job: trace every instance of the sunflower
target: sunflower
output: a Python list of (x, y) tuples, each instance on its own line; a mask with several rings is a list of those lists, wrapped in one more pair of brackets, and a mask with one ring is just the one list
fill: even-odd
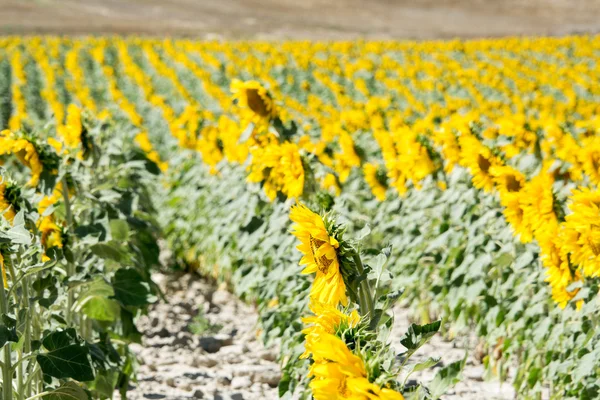
[(501, 193), (507, 192), (512, 193), (520, 191), (525, 185), (525, 177), (520, 171), (510, 166), (495, 166), (489, 169), (497, 190)]
[(257, 81), (253, 80), (244, 82), (234, 78), (230, 88), (234, 98), (242, 109), (249, 110), (252, 115), (252, 122), (258, 123), (261, 122), (268, 122), (277, 116), (277, 110), (274, 102), (271, 96), (265, 87), (264, 87)]
[(253, 148), (251, 152), (252, 156), (251, 164), (248, 168), (250, 172), (248, 176), (248, 181), (253, 182), (263, 182), (263, 189), (271, 201), (275, 199), (278, 191), (290, 198), (296, 198), (302, 195), (304, 188), (304, 183), (305, 177), (303, 164), (299, 149), (296, 144), (289, 142), (285, 142), (281, 144), (277, 143), (272, 143), (264, 147), (257, 146)]
[(4, 155), (13, 154), (17, 157), (22, 164), (31, 170), (32, 176), (28, 184), (29, 185), (35, 187), (39, 182), (40, 176), (43, 171), (43, 166), (40, 160), (40, 157), (34, 144), (26, 139), (17, 137), (17, 136), (8, 130), (0, 131), (0, 156)]
[(530, 180), (523, 189), (523, 195), (520, 197), (521, 207), (523, 211), (523, 222), (530, 227), (534, 234), (542, 228), (547, 229), (554, 227), (559, 223), (554, 208), (553, 179), (552, 175), (543, 171)]
[(358, 378), (349, 378), (347, 381), (347, 386), (352, 389), (353, 399), (375, 400), (404, 400), (403, 395), (389, 388), (381, 388), (376, 384), (369, 382), (369, 380), (365, 378), (360, 377)]
[(371, 190), (373, 194), (377, 200), (382, 201), (386, 199), (387, 183), (386, 174), (381, 169), (378, 165), (374, 164), (366, 163), (363, 167), (363, 171), (365, 179)]
[(302, 354), (301, 358), (306, 358), (312, 353), (311, 349), (314, 343), (322, 333), (334, 334), (339, 327), (356, 327), (360, 321), (360, 316), (356, 310), (352, 311), (349, 315), (345, 314), (332, 305), (326, 304), (311, 300), (309, 307), (314, 315), (302, 318), (302, 323), (308, 326), (301, 331), (305, 336), (305, 345), (306, 351)]
[(582, 188), (573, 192), (572, 203), (568, 206), (572, 213), (566, 216), (562, 229), (560, 233), (562, 239), (561, 248), (562, 253), (569, 255), (571, 262), (582, 268), (584, 276), (593, 277), (600, 275), (600, 190), (593, 191), (588, 188)]
[[(45, 215), (47, 209), (55, 204), (62, 195), (62, 191), (57, 186), (51, 196), (45, 196), (40, 202), (38, 206), (38, 211), (41, 217), (38, 223), (38, 228), (41, 234), (41, 243), (45, 250), (55, 247), (61, 248), (63, 247), (62, 234), (61, 228), (57, 225), (53, 214)], [(44, 253), (42, 261), (48, 261), (51, 259)]]
[(316, 338), (313, 348), (313, 357), (315, 361), (310, 368), (309, 375), (312, 379), (309, 385), (312, 390), (313, 397), (317, 400), (342, 399), (367, 400), (404, 400), (403, 396), (399, 393), (387, 388), (381, 388), (368, 380), (366, 368), (362, 358), (352, 353), (343, 340), (332, 334), (322, 333)]
[(522, 192), (514, 192), (502, 191), (500, 194), (500, 203), (504, 208), (503, 213), (506, 220), (513, 228), (515, 236), (519, 236), (521, 242), (526, 243), (530, 242), (533, 238), (533, 233), (531, 227), (524, 218), (524, 213), (521, 200)]
[(478, 189), (482, 189), (487, 192), (491, 192), (494, 187), (494, 179), (491, 172), (493, 168), (502, 164), (500, 160), (495, 156), (489, 148), (483, 145), (473, 135), (464, 135), (459, 138), (459, 142), (461, 147), (461, 165), (469, 169), (471, 173), (473, 185)]
[(12, 224), (18, 210), (16, 205), (13, 202), (12, 194), (11, 196), (12, 187), (5, 183), (0, 183), (0, 213), (8, 222)]
[(309, 374), (312, 378), (310, 384), (315, 400), (328, 399), (351, 398), (352, 393), (348, 383), (348, 378), (366, 378), (367, 372), (363, 360), (358, 356), (353, 354), (343, 341), (335, 335), (326, 333), (320, 333), (312, 346), (312, 351), (314, 362), (310, 369)]
[(294, 223), (292, 232), (302, 243), (296, 248), (304, 254), (299, 264), (306, 266), (302, 272), (304, 274), (316, 274), (311, 290), (311, 298), (322, 303), (334, 306), (340, 304), (347, 305), (346, 287), (341, 272), (336, 250), (340, 246), (335, 237), (329, 234), (322, 217), (301, 204), (299, 204), (291, 208), (290, 218)]
[(550, 285), (553, 299), (561, 308), (565, 308), (566, 304), (577, 294), (578, 289), (571, 291), (567, 291), (567, 287), (576, 280), (581, 280), (578, 272), (572, 273), (567, 256), (561, 248), (566, 235), (560, 234), (558, 227), (550, 227), (537, 233), (537, 238), (540, 248), (540, 254), (543, 266), (546, 268), (547, 279), (546, 280)]

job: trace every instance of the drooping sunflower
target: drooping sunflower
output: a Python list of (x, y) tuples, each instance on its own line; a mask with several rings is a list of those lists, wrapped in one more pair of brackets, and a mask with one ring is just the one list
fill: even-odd
[(39, 182), (40, 176), (44, 168), (35, 145), (27, 139), (17, 136), (13, 133), (7, 130), (0, 132), (0, 156), (5, 155), (14, 154), (22, 164), (31, 170), (32, 175), (28, 185), (33, 186), (37, 186)]
[(329, 234), (322, 217), (300, 203), (292, 207), (289, 218), (295, 223), (292, 228), (292, 232), (302, 243), (296, 248), (304, 254), (299, 264), (306, 266), (302, 272), (304, 274), (316, 274), (311, 290), (311, 297), (317, 301), (328, 305), (337, 306), (338, 304), (347, 305), (346, 287), (340, 270), (340, 266), (336, 250), (339, 246), (338, 240)]

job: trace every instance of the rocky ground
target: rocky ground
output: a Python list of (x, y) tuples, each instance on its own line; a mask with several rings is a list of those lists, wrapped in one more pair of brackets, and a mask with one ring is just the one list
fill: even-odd
[(266, 349), (257, 338), (257, 315), (253, 308), (241, 302), (231, 294), (191, 275), (185, 275), (175, 279), (158, 274), (152, 278), (164, 289), (168, 303), (159, 303), (153, 306), (148, 315), (141, 318), (137, 326), (144, 335), (143, 344), (132, 347), (138, 356), (140, 364), (137, 382), (129, 390), (127, 398), (132, 400), (145, 399), (215, 399), (230, 400), (276, 399), (280, 372), (276, 359), (277, 349)]
[[(192, 275), (184, 275), (176, 278), (158, 274), (154, 278), (165, 292), (168, 303), (162, 302), (153, 306), (148, 315), (140, 319), (138, 327), (144, 335), (143, 344), (132, 347), (139, 359), (140, 365), (137, 383), (133, 384), (128, 393), (128, 400), (149, 399), (229, 399), (236, 400), (277, 399), (277, 386), (280, 376), (279, 367), (276, 361), (277, 348), (266, 349), (257, 338), (257, 315), (254, 308), (240, 301), (230, 293)], [(413, 361), (421, 361), (429, 357), (441, 357), (443, 363), (436, 368), (464, 358), (465, 352), (469, 352), (462, 380), (442, 398), (448, 400), (514, 399), (516, 394), (510, 384), (484, 381), (484, 368), (476, 358), (476, 352), (472, 350), (476, 343), (475, 336), (450, 342), (446, 341), (438, 334), (415, 354)], [(397, 307), (395, 324), (392, 332), (393, 342), (398, 344), (398, 352), (402, 351), (399, 339), (409, 327), (406, 310)], [(415, 380), (428, 382), (436, 372), (435, 368), (410, 377)]]

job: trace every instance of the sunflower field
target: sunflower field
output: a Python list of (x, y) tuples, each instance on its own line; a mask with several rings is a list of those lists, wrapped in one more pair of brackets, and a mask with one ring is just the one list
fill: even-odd
[[(3, 400), (112, 398), (116, 390), (124, 396), (138, 364), (128, 345), (141, 341), (135, 320), (164, 295), (151, 278), (166, 248), (172, 256), (170, 268), (193, 271), (226, 283), (240, 298), (257, 306), (262, 341), (280, 346), (281, 398), (437, 399), (460, 378), (461, 361), (444, 366), (431, 382), (411, 382), (409, 375), (437, 364), (436, 359), (418, 363), (409, 359), (435, 332), (450, 340), (475, 332), (488, 376), (512, 384), (520, 398), (589, 399), (600, 398), (600, 322), (599, 316), (600, 230), (600, 35), (557, 38), (512, 38), (468, 41), (228, 42), (138, 38), (100, 37), (0, 37), (0, 338)], [(395, 355), (389, 340), (393, 303), (399, 303), (415, 322), (400, 341), (407, 351)]]

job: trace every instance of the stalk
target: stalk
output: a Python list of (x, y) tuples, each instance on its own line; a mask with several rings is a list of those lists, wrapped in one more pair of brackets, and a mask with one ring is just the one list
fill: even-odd
[[(71, 203), (69, 198), (67, 178), (65, 174), (61, 179), (62, 189), (62, 193), (65, 204), (67, 223), (70, 230), (73, 226), (73, 216), (71, 207)], [(67, 322), (70, 326), (72, 323), (72, 309), (74, 302), (74, 294), (72, 290), (68, 290), (68, 299), (67, 318)], [(74, 263), (67, 261), (67, 279), (74, 275)]]
[[(360, 282), (359, 293), (359, 306), (362, 316), (368, 315), (370, 321), (374, 316), (374, 311), (373, 294), (368, 280), (365, 276), (364, 279)], [(359, 254), (354, 254), (353, 259), (357, 267), (359, 275), (362, 275), (364, 272), (364, 267), (361, 259)]]
[[(2, 369), (3, 379), (3, 400), (12, 400), (13, 396), (12, 383), (11, 348), (10, 341), (4, 345), (4, 364)], [(4, 286), (4, 280), (1, 273), (0, 275), (0, 312), (4, 315), (8, 314), (8, 302), (6, 296), (6, 292)]]

